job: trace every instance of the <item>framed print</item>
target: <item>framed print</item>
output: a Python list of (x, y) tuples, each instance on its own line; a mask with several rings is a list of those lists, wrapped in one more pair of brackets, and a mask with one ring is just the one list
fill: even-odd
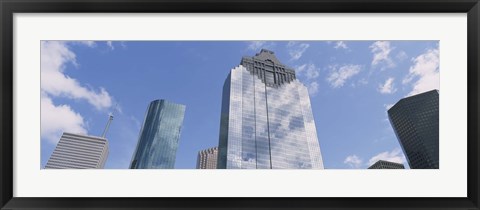
[(478, 59), (478, 1), (348, 1), (254, 1), (159, 1), (115, 1), (68, 2), (62, 1), (2, 1), (1, 46), (2, 50), (1, 117), (2, 123), (0, 179), (2, 209), (49, 209), (53, 208), (130, 209), (264, 209), (277, 208), (300, 209), (344, 209), (373, 208), (412, 209), (478, 209)]

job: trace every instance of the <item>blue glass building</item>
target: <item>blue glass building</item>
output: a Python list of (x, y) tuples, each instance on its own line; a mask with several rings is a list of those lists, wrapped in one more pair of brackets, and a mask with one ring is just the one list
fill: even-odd
[(137, 145), (133, 155), (130, 167), (132, 169), (170, 169), (174, 168), (176, 156), (185, 110), (185, 106), (180, 104), (176, 104), (162, 99), (151, 102), (147, 110), (143, 124), (140, 133)]
[(295, 71), (281, 63), (271, 51), (263, 49), (253, 57), (243, 57), (239, 66), (232, 69), (224, 84), (223, 90), (217, 168), (225, 169), (323, 169), (323, 163), (307, 88), (296, 79)]
[(388, 110), (388, 114), (390, 122), (393, 128), (411, 169), (439, 169), (439, 94), (438, 90), (432, 90), (423, 93), (404, 98), (399, 101)]

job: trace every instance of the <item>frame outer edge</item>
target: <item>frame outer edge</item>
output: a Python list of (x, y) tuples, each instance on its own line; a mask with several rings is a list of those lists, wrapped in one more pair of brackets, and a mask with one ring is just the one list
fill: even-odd
[[(3, 178), (4, 170), (4, 156), (3, 158), (4, 151), (3, 146), (2, 146), (4, 142), (2, 136), (3, 138), (3, 122), (5, 122), (3, 119), (3, 103), (0, 103), (0, 120), (2, 120), (2, 126), (0, 129), (0, 186), (3, 186), (4, 182), (4, 176)], [(4, 38), (5, 29), (4, 28), (4, 9), (4, 5), (3, 1), (0, 1), (0, 16), (2, 20), (2, 22), (0, 25), (0, 31), (4, 32), (4, 33), (0, 33), (0, 48), (1, 52), (0, 61), (0, 69), (4, 69), (3, 57), (5, 53), (3, 46)], [(4, 200), (6, 199), (4, 197), (5, 193), (2, 187), (0, 190), (0, 208), (2, 208), (5, 204)], [(3, 85), (0, 85), (0, 100), (3, 99)]]
[(468, 154), (467, 167), (472, 171), (468, 171), (467, 180), (468, 182), (467, 195), (478, 210), (480, 197), (479, 194), (480, 187), (479, 180), (479, 170), (480, 166), (479, 162), (480, 156), (480, 145), (479, 143), (480, 131), (478, 123), (480, 115), (479, 111), (480, 77), (479, 69), (480, 51), (480, 44), (479, 40), (480, 30), (479, 23), (480, 25), (480, 4), (478, 0), (468, 13), (467, 20), (467, 30), (472, 30), (467, 32), (468, 36), (467, 39), (468, 59), (468, 68), (470, 71), (470, 76), (468, 88), (470, 91), (467, 96), (471, 99), (468, 103), (468, 112), (472, 119), (468, 121), (469, 125), (467, 126), (470, 131), (472, 136), (469, 135), (468, 150), (467, 148)]
[(11, 12), (8, 7), (8, 6), (4, 1), (0, 1), (0, 7), (2, 23), (0, 27), (0, 39), (1, 57), (0, 55), (1, 72), (0, 99), (3, 101), (0, 104), (0, 117), (2, 125), (0, 129), (0, 155), (1, 159), (0, 172), (0, 207), (3, 207), (6, 203), (12, 199), (12, 178), (11, 147), (9, 147), (12, 141), (11, 138), (12, 130), (10, 129), (12, 120), (11, 115), (11, 88), (12, 81), (9, 81), (12, 69), (7, 65), (12, 62), (8, 60), (10, 54), (7, 41), (12, 37), (8, 33), (12, 30), (11, 23)]
[[(12, 58), (13, 56), (13, 8), (20, 5), (13, 2), (0, 0), (1, 21), (0, 30), (0, 46), (1, 50), (0, 63), (1, 68), (0, 79), (0, 98), (2, 102), (0, 104), (0, 117), (2, 125), (0, 129), (0, 207), (2, 210), (7, 203), (13, 204), (13, 165), (12, 147), (13, 139), (13, 62)], [(467, 48), (468, 54), (468, 85), (469, 90), (467, 94), (469, 99), (467, 103), (469, 116), (468, 121), (468, 167), (468, 198), (476, 208), (474, 209), (479, 209), (479, 192), (480, 186), (478, 181), (479, 169), (480, 149), (478, 141), (480, 130), (478, 125), (478, 121), (480, 114), (478, 110), (480, 89), (480, 76), (479, 69), (480, 51), (479, 39), (480, 31), (479, 26), (480, 20), (479, 16), (480, 12), (480, 6), (478, 2), (472, 7), (468, 13), (468, 37), (467, 35), (468, 44)], [(16, 208), (13, 206), (7, 205), (7, 208)], [(92, 208), (98, 208), (98, 206), (89, 206)]]
[(10, 3), (5, 2), (0, 0), (0, 6), (2, 21), (1, 29), (2, 33), (0, 34), (1, 40), (0, 46), (1, 48), (0, 64), (2, 69), (0, 74), (1, 81), (0, 90), (0, 96), (2, 103), (0, 103), (0, 118), (2, 121), (2, 126), (0, 130), (0, 153), (1, 157), (0, 174), (0, 194), (0, 207), (2, 207), (13, 198), (13, 163), (12, 154), (13, 132), (13, 117), (12, 113), (13, 103), (12, 97), (13, 81), (12, 72), (13, 74), (12, 55), (11, 53), (13, 49), (11, 41), (13, 37), (13, 24), (12, 20), (13, 14)]

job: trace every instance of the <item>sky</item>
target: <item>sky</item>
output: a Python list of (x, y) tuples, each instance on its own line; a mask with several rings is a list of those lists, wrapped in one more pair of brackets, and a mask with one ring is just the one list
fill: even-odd
[(109, 142), (109, 154), (105, 169), (128, 169), (136, 145), (146, 110), (150, 102), (157, 99), (164, 99), (186, 105), (186, 109), (175, 164), (176, 169), (195, 169), (198, 151), (218, 145), (222, 90), (224, 81), (232, 68), (238, 66), (243, 56), (253, 56), (262, 49), (272, 50), (280, 61), (296, 70), (297, 78), (308, 88), (325, 169), (365, 169), (380, 159), (404, 164), (408, 168), (404, 155), (388, 119), (387, 110), (401, 98), (439, 88), (439, 41), (375, 41), (366, 41), (41, 41), (41, 169), (45, 166), (63, 132), (69, 132), (100, 136), (105, 128), (110, 113), (115, 112), (114, 119), (106, 136)]

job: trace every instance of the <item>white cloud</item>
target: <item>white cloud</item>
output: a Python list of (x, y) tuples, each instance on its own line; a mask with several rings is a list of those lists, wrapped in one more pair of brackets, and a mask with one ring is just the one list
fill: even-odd
[(383, 85), (381, 84), (380, 83), (378, 91), (383, 94), (391, 94), (395, 92), (397, 91), (395, 90), (393, 82), (394, 82), (394, 78), (391, 77), (387, 79)]
[(315, 65), (311, 63), (309, 64), (304, 64), (295, 68), (296, 70), (297, 75), (305, 79), (304, 84), (306, 84), (308, 91), (311, 96), (314, 96), (318, 91), (319, 85), (316, 79), (320, 76), (320, 69), (317, 69)]
[(372, 66), (376, 66), (381, 63), (385, 64), (384, 65), (382, 69), (387, 68), (391, 68), (395, 66), (394, 62), (392, 60), (389, 56), (390, 52), (394, 49), (390, 46), (390, 42), (386, 41), (376, 41), (368, 48), (370, 48), (372, 53), (373, 53), (373, 59), (371, 63)]
[(344, 161), (344, 164), (346, 164), (350, 166), (352, 168), (360, 168), (362, 164), (363, 161), (357, 156), (355, 155), (350, 155), (349, 157), (348, 155)]
[(400, 51), (396, 56), (397, 60), (402, 61), (408, 58), (408, 56), (405, 51)]
[[(82, 86), (77, 80), (64, 74), (65, 67), (69, 62), (77, 66), (76, 60), (76, 56), (68, 47), (67, 42), (47, 41), (43, 41), (41, 44), (41, 90), (52, 96), (61, 96), (74, 99), (84, 99), (96, 108), (101, 109), (110, 107), (112, 103), (112, 100), (108, 92), (103, 88), (97, 91)], [(85, 43), (92, 45), (90, 42)]]
[(261, 49), (264, 44), (265, 46), (266, 41), (250, 41), (248, 45), (248, 49), (251, 50), (257, 51), (257, 50)]
[(335, 88), (342, 87), (346, 81), (347, 80), (360, 72), (362, 66), (358, 65), (353, 65), (349, 64), (351, 65), (345, 65), (338, 68), (336, 67), (338, 66), (330, 66), (331, 70), (329, 76), (327, 77), (327, 81), (329, 82), (331, 86)]
[(314, 64), (309, 64), (307, 68), (306, 67), (305, 76), (308, 78), (306, 79), (312, 80), (318, 78), (320, 74), (320, 70), (316, 68)]
[[(387, 151), (379, 153), (370, 158), (368, 162), (365, 165), (371, 166), (372, 165), (379, 160), (383, 160), (398, 163), (403, 164), (407, 163), (404, 155), (400, 148), (396, 148), (391, 151)], [(347, 156), (344, 161), (345, 162), (343, 163), (348, 165), (352, 168), (358, 168), (362, 167), (363, 163), (363, 160), (361, 158), (354, 154), (354, 155)]]
[(64, 105), (55, 106), (50, 98), (44, 94), (42, 94), (41, 101), (41, 137), (47, 140), (51, 143), (56, 144), (59, 140), (63, 132), (67, 132), (83, 134), (87, 134), (83, 117), (79, 114), (72, 110), (70, 106)]
[(273, 42), (261, 41), (250, 41), (249, 40), (247, 49), (250, 50), (254, 51), (258, 51), (262, 49), (270, 49), (275, 46)]
[(121, 41), (120, 44), (121, 47), (125, 49), (127, 48), (127, 44), (126, 46), (125, 41)]
[(109, 49), (114, 50), (115, 49), (113, 45), (112, 41), (107, 41), (106, 44), (111, 48)]
[(118, 103), (117, 105), (116, 103), (115, 108), (116, 113), (123, 114), (123, 111), (120, 105)]
[(415, 58), (411, 60), (415, 63), (409, 68), (409, 73), (403, 81), (404, 84), (410, 83), (414, 79), (418, 78), (412, 85), (412, 91), (408, 95), (408, 96), (417, 94), (431, 90), (435, 89), (439, 89), (440, 82), (439, 67), (439, 52), (438, 48), (434, 49), (431, 49)]
[(287, 45), (288, 51), (291, 58), (291, 60), (297, 60), (302, 57), (303, 53), (308, 49), (310, 45), (306, 43), (300, 43), (292, 41), (290, 41)]
[(361, 79), (357, 82), (362, 85), (367, 85), (368, 84), (368, 80), (364, 78)]
[(403, 153), (400, 148), (397, 148), (393, 150), (389, 152), (390, 151), (386, 151), (378, 154), (369, 159), (368, 165), (370, 166), (372, 165), (379, 160), (383, 160), (398, 163), (403, 164), (406, 162), (405, 157)]
[(309, 95), (315, 95), (318, 91), (319, 85), (316, 81), (312, 81), (314, 82), (309, 83), (308, 88)]
[(57, 143), (62, 133), (67, 132), (85, 134), (87, 133), (86, 124), (81, 114), (76, 112), (68, 105), (63, 104), (59, 105), (54, 104), (52, 97), (64, 97), (72, 99), (78, 99), (85, 100), (97, 109), (105, 109), (110, 107), (112, 103), (112, 99), (106, 90), (102, 87), (98, 92), (82, 86), (78, 81), (64, 74), (65, 69), (67, 64), (72, 64), (77, 67), (79, 66), (76, 61), (76, 55), (68, 47), (69, 44), (76, 44), (85, 45), (89, 47), (95, 47), (96, 43), (89, 41), (77, 41), (73, 42), (51, 41), (43, 41), (41, 44), (41, 137), (51, 143)]
[(96, 47), (96, 43), (93, 41), (73, 41), (75, 42), (71, 42), (75, 44), (80, 44), (85, 45), (92, 48), (95, 47)]
[(304, 65), (298, 66), (296, 67), (295, 70), (297, 74), (299, 74), (303, 72), (304, 72), (305, 68), (306, 70), (307, 64), (302, 64)]
[(345, 42), (343, 41), (337, 41), (336, 43), (335, 41), (335, 45), (334, 48), (337, 49), (348, 49), (348, 48)]

